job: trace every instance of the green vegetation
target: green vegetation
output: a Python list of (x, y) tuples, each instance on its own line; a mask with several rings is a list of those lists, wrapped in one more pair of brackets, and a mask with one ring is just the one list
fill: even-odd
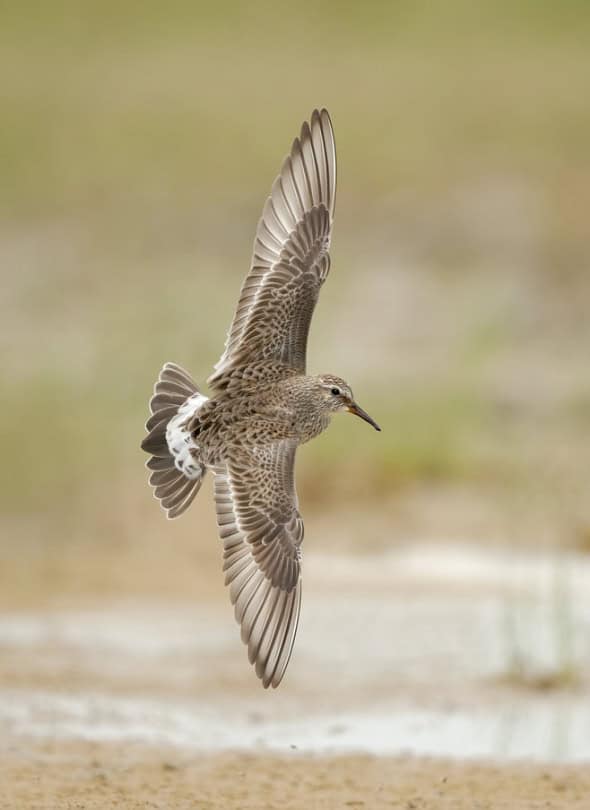
[(301, 489), (309, 501), (344, 498), (358, 485), (364, 501), (395, 497), (413, 483), (499, 484), (523, 499), (530, 481), (556, 501), (555, 535), (571, 530), (559, 521), (565, 510), (580, 527), (590, 523), (577, 483), (589, 459), (579, 434), (587, 424), (587, 246), (589, 107), (588, 103), (590, 8), (585, 2), (451, 2), (421, 6), (408, 2), (356, 4), (306, 3), (285, 7), (260, 3), (75, 3), (62, 1), (49, 4), (11, 4), (0, 19), (0, 63), (4, 126), (0, 128), (0, 252), (4, 310), (1, 324), (3, 511), (12, 522), (26, 519), (42, 534), (67, 514), (78, 532), (91, 526), (116, 489), (145, 487), (139, 446), (150, 388), (161, 363), (170, 358), (188, 366), (202, 382), (221, 349), (262, 202), (297, 126), (316, 104), (329, 106), (335, 122), (340, 160), (340, 183), (333, 271), (312, 333), (312, 362), (350, 377), (360, 401), (385, 427), (379, 438), (343, 419), (301, 455)]

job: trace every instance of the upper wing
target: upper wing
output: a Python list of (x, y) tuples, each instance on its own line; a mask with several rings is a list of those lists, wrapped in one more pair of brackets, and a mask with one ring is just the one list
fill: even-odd
[(235, 369), (256, 361), (274, 361), (304, 373), (308, 330), (320, 287), (328, 274), (330, 263), (328, 250), (334, 213), (336, 181), (336, 156), (332, 126), (327, 110), (313, 111), (310, 123), (305, 122), (273, 186), (257, 228), (251, 268), (244, 282), (224, 351), (207, 383), (223, 387), (225, 377)]
[(219, 533), (223, 542), (225, 581), (229, 588), (243, 642), (248, 645), (248, 656), (265, 688), (279, 685), (287, 666), (296, 634), (301, 600), (300, 547), (303, 537), (303, 524), (297, 509), (297, 500), (294, 484), (294, 462), (296, 446), (294, 442), (284, 441), (271, 446), (255, 449), (247, 453), (241, 452), (215, 468), (215, 499)]

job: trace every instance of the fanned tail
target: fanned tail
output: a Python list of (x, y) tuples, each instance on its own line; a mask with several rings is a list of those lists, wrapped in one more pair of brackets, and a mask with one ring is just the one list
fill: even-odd
[(146, 424), (147, 435), (141, 443), (142, 450), (152, 455), (146, 465), (151, 471), (149, 482), (155, 489), (154, 494), (170, 519), (178, 517), (190, 506), (201, 486), (206, 469), (193, 457), (191, 450), (194, 445), (188, 432), (184, 428), (185, 423), (207, 398), (200, 393), (196, 384), (190, 375), (178, 365), (169, 362), (164, 365), (155, 384), (154, 393), (149, 403), (151, 415)]

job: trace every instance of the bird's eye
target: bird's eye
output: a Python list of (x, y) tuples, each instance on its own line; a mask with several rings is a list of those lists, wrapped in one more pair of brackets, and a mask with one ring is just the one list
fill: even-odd
[(341, 393), (340, 389), (336, 387), (333, 387), (331, 390), (331, 394), (335, 396), (339, 396)]

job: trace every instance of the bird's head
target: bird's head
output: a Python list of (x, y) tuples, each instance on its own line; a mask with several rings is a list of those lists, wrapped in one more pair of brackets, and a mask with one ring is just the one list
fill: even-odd
[(328, 374), (324, 374), (317, 377), (317, 381), (322, 399), (322, 403), (323, 409), (329, 413), (335, 413), (341, 411), (346, 411), (360, 417), (374, 427), (377, 431), (381, 430), (375, 421), (356, 403), (350, 386), (342, 379), (334, 375)]

